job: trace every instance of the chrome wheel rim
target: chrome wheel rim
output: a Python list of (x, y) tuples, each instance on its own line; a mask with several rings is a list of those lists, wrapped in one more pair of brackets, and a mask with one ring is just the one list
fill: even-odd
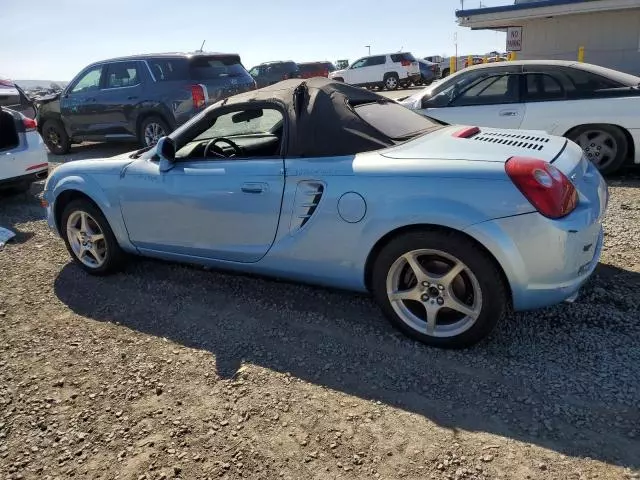
[(576, 142), (583, 150), (587, 158), (600, 169), (605, 168), (615, 161), (618, 153), (618, 146), (616, 141), (613, 136), (606, 132), (598, 130), (590, 130), (584, 132), (577, 137)]
[(389, 89), (392, 89), (396, 87), (397, 85), (397, 79), (396, 81), (395, 77), (388, 77), (386, 81), (386, 84)]
[(93, 217), (83, 211), (75, 211), (69, 216), (66, 228), (68, 241), (75, 256), (81, 263), (90, 268), (99, 268), (106, 262), (107, 256), (107, 247), (103, 231)]
[(394, 311), (405, 324), (417, 332), (434, 337), (451, 337), (459, 335), (470, 329), (476, 322), (482, 310), (482, 294), (479, 282), (469, 267), (455, 257), (441, 250), (422, 249), (411, 251), (401, 256), (394, 262), (389, 270), (386, 281), (387, 296)]
[(144, 130), (144, 134), (145, 142), (147, 146), (151, 146), (156, 144), (160, 138), (164, 136), (165, 134), (163, 127), (157, 123), (153, 122), (146, 125)]

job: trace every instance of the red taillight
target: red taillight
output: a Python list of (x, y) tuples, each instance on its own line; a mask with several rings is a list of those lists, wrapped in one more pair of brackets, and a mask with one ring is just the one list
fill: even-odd
[(206, 103), (206, 101), (203, 87), (200, 85), (191, 85), (191, 91), (193, 102), (194, 108), (197, 109), (204, 107)]
[(531, 204), (544, 216), (554, 219), (562, 218), (572, 212), (578, 204), (578, 194), (573, 184), (562, 172), (552, 165), (540, 159), (524, 157), (511, 157), (505, 164), (506, 173)]
[(406, 67), (410, 66), (412, 62), (408, 60), (402, 60), (401, 63), (402, 66)]
[(33, 131), (37, 130), (37, 123), (35, 119), (28, 118), (24, 118), (22, 121), (26, 132)]

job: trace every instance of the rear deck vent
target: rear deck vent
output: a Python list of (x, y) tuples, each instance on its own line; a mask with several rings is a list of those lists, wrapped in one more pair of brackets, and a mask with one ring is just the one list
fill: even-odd
[(502, 145), (528, 149), (537, 151), (541, 151), (550, 140), (549, 138), (540, 136), (519, 134), (494, 132), (483, 132), (483, 133), (472, 138), (473, 140), (499, 144)]

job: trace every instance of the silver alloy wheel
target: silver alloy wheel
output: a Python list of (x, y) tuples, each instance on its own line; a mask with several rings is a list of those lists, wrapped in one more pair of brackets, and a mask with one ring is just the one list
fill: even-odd
[(93, 268), (99, 268), (105, 263), (107, 256), (107, 247), (104, 234), (99, 225), (87, 212), (78, 210), (71, 213), (68, 219), (66, 228), (68, 241), (74, 254), (78, 260), (88, 267)]
[(151, 146), (156, 144), (160, 138), (166, 135), (162, 126), (155, 122), (151, 122), (146, 125), (144, 131), (144, 137), (146, 146)]
[(387, 295), (392, 307), (401, 320), (411, 328), (423, 334), (435, 337), (453, 337), (461, 334), (473, 326), (480, 315), (482, 307), (482, 294), (479, 282), (471, 270), (457, 258), (443, 251), (426, 249), (410, 251), (397, 259), (389, 270), (386, 281)]
[(587, 158), (600, 169), (604, 169), (616, 159), (618, 152), (618, 146), (614, 137), (608, 133), (600, 130), (588, 130), (579, 135), (575, 141), (583, 150)]
[(396, 88), (398, 84), (398, 80), (393, 76), (389, 76), (386, 81), (385, 84), (388, 89), (394, 89)]

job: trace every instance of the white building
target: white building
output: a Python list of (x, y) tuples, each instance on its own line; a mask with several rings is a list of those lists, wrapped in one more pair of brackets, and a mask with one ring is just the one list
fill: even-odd
[[(640, 76), (640, 0), (516, 0), (514, 4), (496, 7), (461, 10), (456, 12), (459, 25), (475, 29), (487, 29), (505, 31), (510, 27), (521, 27), (521, 42), (516, 42), (516, 48), (521, 48), (516, 54), (517, 59), (547, 59), (578, 60), (580, 47), (584, 47), (584, 61), (623, 71)], [(512, 28), (511, 31), (517, 38), (520, 28)]]

